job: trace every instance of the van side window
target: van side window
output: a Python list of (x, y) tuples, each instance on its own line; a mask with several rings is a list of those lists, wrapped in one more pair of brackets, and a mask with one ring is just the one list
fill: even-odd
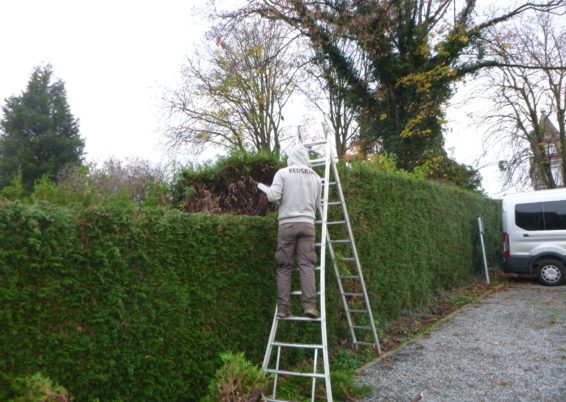
[(543, 202), (523, 204), (517, 204), (515, 207), (515, 221), (517, 226), (523, 229), (532, 231), (549, 230), (566, 230), (566, 201), (552, 201), (548, 202)]
[(543, 203), (537, 202), (539, 203), (517, 204), (515, 207), (515, 221), (517, 226), (523, 229), (528, 230), (534, 231), (539, 230), (544, 230), (543, 209)]
[(562, 230), (566, 229), (566, 201), (554, 201), (550, 202), (543, 202), (544, 211), (545, 229), (548, 230)]

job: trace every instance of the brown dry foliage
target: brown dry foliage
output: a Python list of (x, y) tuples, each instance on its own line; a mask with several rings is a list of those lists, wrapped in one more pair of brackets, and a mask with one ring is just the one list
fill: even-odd
[(257, 188), (259, 182), (270, 185), (276, 172), (276, 167), (265, 164), (248, 175), (242, 175), (230, 169), (222, 173), (223, 181), (196, 181), (190, 184), (194, 190), (193, 194), (182, 202), (181, 209), (187, 212), (222, 213), (232, 213), (240, 215), (255, 215), (264, 216), (270, 212), (276, 210), (276, 206), (268, 201), (266, 195)]

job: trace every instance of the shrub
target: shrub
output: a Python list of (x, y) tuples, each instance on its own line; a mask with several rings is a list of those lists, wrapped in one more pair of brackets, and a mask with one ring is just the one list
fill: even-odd
[(26, 193), (24, 186), (21, 171), (20, 173), (12, 177), (10, 181), (10, 184), (4, 187), (0, 191), (0, 198), (8, 199), (12, 200), (23, 199)]
[(8, 402), (70, 402), (69, 396), (65, 388), (53, 383), (50, 379), (38, 372), (33, 375), (14, 378), (8, 387), (0, 391), (0, 400)]
[(223, 364), (217, 371), (209, 385), (209, 392), (208, 396), (202, 399), (202, 402), (243, 402), (262, 401), (263, 390), (267, 385), (269, 380), (264, 371), (259, 367), (246, 360), (243, 353), (234, 353), (228, 352), (221, 354), (221, 360)]
[(163, 169), (152, 166), (149, 162), (141, 160), (130, 160), (125, 163), (111, 159), (104, 162), (100, 168), (93, 166), (69, 166), (59, 172), (55, 183), (47, 175), (38, 180), (31, 195), (31, 200), (43, 200), (60, 205), (78, 204), (85, 207), (110, 203), (128, 203), (155, 206), (169, 206), (171, 202), (170, 189), (166, 181)]

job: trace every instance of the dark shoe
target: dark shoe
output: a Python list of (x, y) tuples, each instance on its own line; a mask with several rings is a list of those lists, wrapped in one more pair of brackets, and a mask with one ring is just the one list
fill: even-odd
[(287, 318), (291, 316), (292, 315), (289, 307), (281, 306), (283, 307), (278, 307), (277, 312), (277, 317), (280, 318)]
[(320, 317), (319, 312), (314, 308), (309, 308), (304, 311), (304, 314), (306, 317), (315, 319)]

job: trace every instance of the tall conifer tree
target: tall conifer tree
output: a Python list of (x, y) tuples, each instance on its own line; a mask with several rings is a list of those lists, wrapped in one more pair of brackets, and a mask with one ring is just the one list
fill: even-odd
[(74, 118), (67, 103), (65, 87), (63, 81), (53, 78), (53, 70), (50, 65), (35, 67), (25, 91), (19, 96), (13, 96), (7, 99), (3, 108), (3, 118), (0, 122), (0, 188), (6, 186), (14, 176), (20, 175), (26, 191), (31, 191), (36, 180), (45, 175), (54, 177), (63, 166), (81, 163), (85, 141), (80, 137), (78, 120)]

